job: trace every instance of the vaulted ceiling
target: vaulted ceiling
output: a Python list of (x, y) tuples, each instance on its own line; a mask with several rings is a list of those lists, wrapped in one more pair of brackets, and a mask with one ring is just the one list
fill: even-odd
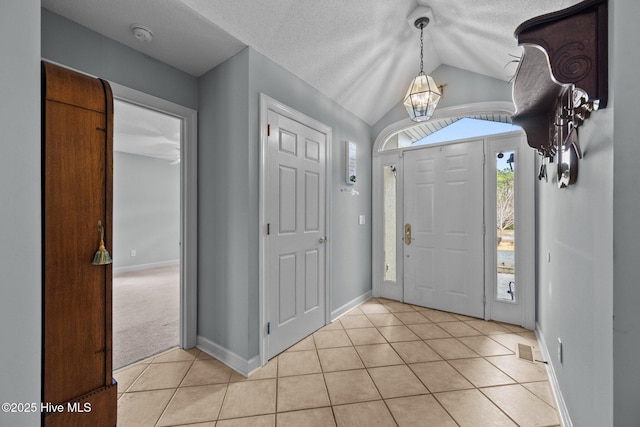
[[(481, 1), (457, 0), (274, 0), (42, 0), (42, 6), (121, 43), (195, 76), (200, 76), (248, 45), (291, 72), (371, 125), (375, 123), (403, 98), (409, 83), (419, 70), (419, 32), (409, 25), (407, 18), (418, 5), (432, 7), (434, 20), (425, 30), (424, 69), (428, 74), (443, 64), (506, 81), (515, 73), (516, 65), (512, 60), (521, 54), (513, 34), (516, 27), (527, 19), (573, 5), (580, 0), (501, 0)], [(148, 44), (134, 38), (130, 28), (132, 24), (141, 24), (153, 30), (154, 40)]]

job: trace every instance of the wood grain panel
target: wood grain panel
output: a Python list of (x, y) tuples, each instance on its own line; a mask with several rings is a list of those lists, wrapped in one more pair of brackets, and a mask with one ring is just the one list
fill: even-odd
[[(111, 246), (112, 230), (112, 158), (113, 112), (112, 96), (108, 83), (43, 62), (43, 247), (43, 403), (64, 404), (66, 412), (62, 414), (43, 414), (45, 425), (75, 425), (114, 426), (116, 421), (117, 386), (112, 378), (111, 266), (93, 266), (92, 260), (100, 242), (98, 220), (105, 226), (105, 241), (108, 251)], [(68, 413), (68, 403), (79, 402), (94, 403), (90, 415), (80, 412)]]

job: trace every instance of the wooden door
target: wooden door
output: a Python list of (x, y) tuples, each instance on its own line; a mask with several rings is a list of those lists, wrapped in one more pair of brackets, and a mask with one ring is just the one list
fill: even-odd
[(274, 356), (321, 327), (325, 325), (325, 227), (326, 135), (304, 124), (272, 111), (268, 111), (270, 129), (267, 152), (267, 215), (269, 223), (269, 234), (267, 238), (267, 280), (269, 327), (268, 359)]
[(43, 253), (44, 274), (43, 293), (43, 402), (64, 406), (63, 410), (43, 414), (46, 426), (114, 426), (116, 422), (116, 385), (112, 378), (111, 331), (111, 265), (95, 266), (92, 262), (100, 241), (98, 222), (103, 223), (107, 248), (111, 248), (112, 198), (112, 98), (108, 83), (49, 64), (43, 63)]
[(405, 227), (411, 226), (410, 238), (405, 232), (404, 259), (404, 302), (481, 318), (484, 317), (484, 253), (483, 224), (484, 220), (483, 205), (483, 140), (410, 151), (404, 153), (404, 205)]

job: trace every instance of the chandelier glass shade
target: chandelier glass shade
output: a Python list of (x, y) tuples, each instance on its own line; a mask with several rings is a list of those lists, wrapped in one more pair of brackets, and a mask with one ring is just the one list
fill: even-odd
[(422, 72), (416, 77), (412, 81), (404, 99), (404, 105), (412, 121), (419, 122), (429, 120), (432, 116), (441, 97), (439, 89), (431, 76), (426, 75)]
[(424, 73), (423, 68), (423, 32), (424, 28), (429, 22), (429, 18), (420, 18), (415, 22), (415, 26), (420, 29), (420, 73), (412, 81), (405, 97), (403, 103), (412, 121), (420, 122), (430, 120), (441, 97), (441, 92), (432, 77)]

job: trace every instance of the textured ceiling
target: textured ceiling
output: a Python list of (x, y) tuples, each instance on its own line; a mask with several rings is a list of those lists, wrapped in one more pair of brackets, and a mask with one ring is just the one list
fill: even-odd
[[(248, 45), (288, 70), (370, 124), (374, 124), (404, 97), (409, 82), (419, 71), (419, 33), (407, 24), (407, 16), (419, 5), (432, 7), (434, 19), (425, 32), (424, 69), (428, 73), (445, 64), (506, 81), (515, 73), (516, 64), (511, 61), (521, 53), (512, 34), (516, 27), (527, 19), (576, 4), (579, 0), (494, 0), (490, 1), (448, 0), (240, 0), (42, 0), (43, 7), (195, 76), (199, 76)], [(134, 22), (150, 27), (154, 33), (153, 43), (143, 43), (134, 38), (129, 28)]]

